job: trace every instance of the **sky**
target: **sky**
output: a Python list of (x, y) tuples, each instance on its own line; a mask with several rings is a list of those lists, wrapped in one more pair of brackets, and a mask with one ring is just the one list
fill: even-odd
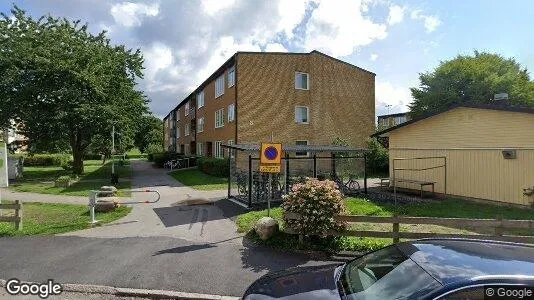
[(88, 24), (91, 31), (95, 33), (106, 30), (113, 43), (141, 49), (145, 59), (145, 75), (138, 85), (151, 100), (150, 107), (155, 115), (163, 117), (200, 84), (236, 51), (271, 51), (306, 52), (317, 50), (376, 73), (376, 115), (407, 111), (411, 98), (410, 87), (418, 87), (418, 74), (433, 70), (442, 61), (451, 59), (460, 54), (471, 54), (475, 50), (498, 53), (506, 57), (512, 57), (529, 70), (534, 70), (534, 35), (531, 31), (534, 26), (534, 1), (455, 0), (443, 1), (359, 0), (181, 0), (129, 1), (78, 0), (18, 0), (0, 2), (0, 10), (8, 15), (12, 2), (35, 17), (49, 14), (70, 19), (79, 19)]

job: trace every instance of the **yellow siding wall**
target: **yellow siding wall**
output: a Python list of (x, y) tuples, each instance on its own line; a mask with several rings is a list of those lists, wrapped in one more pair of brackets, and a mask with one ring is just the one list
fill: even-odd
[(414, 123), (390, 132), (390, 148), (439, 148), (444, 149), (468, 147), (534, 147), (534, 114), (469, 108), (458, 108), (448, 112)]
[[(392, 178), (393, 158), (408, 158), (445, 156), (447, 160), (447, 194), (524, 205), (532, 204), (534, 197), (523, 195), (523, 189), (534, 187), (534, 115), (530, 114), (467, 108), (460, 108), (401, 128), (390, 133), (390, 174)], [(436, 192), (445, 193), (445, 179), (444, 168), (422, 171), (396, 171), (395, 176), (399, 178), (436, 181)], [(395, 168), (420, 169), (443, 165), (443, 159), (427, 159), (421, 160), (395, 161)], [(502, 148), (517, 149), (517, 159), (503, 159)], [(420, 188), (412, 184), (398, 183), (400, 187)]]

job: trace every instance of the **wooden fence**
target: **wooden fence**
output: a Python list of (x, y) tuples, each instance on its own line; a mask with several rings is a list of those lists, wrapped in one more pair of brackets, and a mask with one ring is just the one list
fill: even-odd
[[(18, 200), (16, 200), (15, 203), (11, 204), (1, 204), (0, 202), (0, 222), (13, 222), (17, 231), (22, 229), (22, 203)], [(2, 210), (15, 210), (15, 214), (12, 216), (5, 216), (1, 214)]]
[[(344, 221), (348, 223), (382, 223), (391, 224), (392, 231), (378, 231), (348, 230), (340, 232), (328, 232), (329, 235), (338, 236), (372, 237), (383, 238), (392, 238), (394, 243), (398, 243), (400, 239), (443, 238), (468, 238), (507, 241), (534, 244), (534, 236), (505, 235), (504, 231), (510, 229), (522, 229), (526, 230), (530, 229), (534, 231), (534, 220), (517, 220), (495, 219), (476, 219), (454, 218), (413, 217), (397, 216), (386, 217), (380, 216), (338, 215), (334, 218), (339, 221)], [(493, 231), (493, 234), (455, 234), (424, 232), (408, 232), (400, 231), (400, 224), (417, 224), (438, 225), (447, 227), (458, 228), (466, 227), (475, 228), (483, 228), (487, 231)], [(286, 213), (285, 218), (296, 219), (300, 217), (298, 214)], [(287, 230), (288, 233), (301, 235), (303, 233), (294, 232)]]

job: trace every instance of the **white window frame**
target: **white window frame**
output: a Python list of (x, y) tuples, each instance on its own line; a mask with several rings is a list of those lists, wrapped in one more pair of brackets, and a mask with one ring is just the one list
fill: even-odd
[(186, 116), (190, 115), (189, 114), (190, 106), (189, 101), (185, 103), (185, 106), (184, 111), (185, 109), (184, 114)]
[(198, 93), (197, 94), (197, 105), (198, 109), (199, 109), (204, 106), (205, 103), (204, 90), (203, 90)]
[(190, 124), (188, 123), (186, 123), (184, 127), (184, 136), (189, 136), (190, 134)]
[(223, 143), (223, 141), (215, 141), (213, 145), (214, 149), (213, 153), (216, 158), (224, 158), (224, 152), (221, 146)]
[(190, 153), (190, 145), (188, 144), (184, 144), (184, 153), (185, 155), (189, 155)]
[(229, 123), (235, 121), (235, 104), (233, 103), (228, 106), (227, 119)]
[(224, 74), (223, 74), (217, 78), (215, 84), (215, 98), (217, 98), (223, 95), (224, 93), (225, 85)]
[(201, 156), (205, 155), (204, 154), (203, 144), (204, 143), (200, 142), (196, 144), (197, 149), (196, 150), (196, 155)]
[(176, 121), (180, 121), (180, 109), (177, 109), (176, 112), (175, 119)]
[(197, 123), (197, 133), (203, 132), (204, 130), (204, 117), (200, 117), (202, 118), (198, 118)]
[[(294, 81), (295, 85), (295, 89), (300, 90), (309, 90), (310, 88), (310, 77), (309, 73), (301, 72), (295, 72)], [(302, 82), (298, 80), (297, 81), (298, 76), (302, 75), (305, 74), (306, 76), (307, 81), (306, 82), (306, 88), (298, 87), (297, 83)]]
[(176, 132), (175, 136), (176, 134), (176, 139), (179, 139), (180, 137), (180, 128), (178, 125), (176, 128)]
[[(228, 157), (233, 158), (234, 156), (234, 150), (229, 148), (228, 149)], [(227, 141), (227, 145), (234, 145), (234, 141), (235, 140), (231, 139)]]
[[(221, 108), (215, 112), (215, 128), (220, 128), (224, 127), (224, 108)], [(219, 118), (221, 119), (218, 119)]]
[[(307, 106), (295, 106), (295, 123), (300, 124), (309, 124), (310, 119), (309, 114), (309, 107)], [(306, 122), (301, 121), (297, 119), (298, 117), (298, 112), (299, 108), (306, 108)]]
[(229, 68), (227, 72), (228, 80), (228, 88), (233, 87), (235, 84), (235, 66), (233, 66)]
[[(299, 152), (295, 152), (295, 157), (309, 157), (310, 155), (310, 153), (308, 152), (306, 152), (306, 155), (302, 155), (297, 153)], [(309, 145), (309, 141), (307, 140), (296, 140), (295, 143), (295, 145), (299, 145), (296, 143), (301, 142), (306, 142), (306, 145)]]

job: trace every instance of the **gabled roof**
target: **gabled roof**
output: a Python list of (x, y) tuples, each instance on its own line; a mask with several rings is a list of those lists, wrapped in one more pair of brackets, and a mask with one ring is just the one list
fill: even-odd
[(409, 112), (403, 112), (399, 113), (390, 114), (380, 115), (376, 117), (378, 118), (386, 118), (391, 117), (404, 116), (409, 114)]
[[(173, 111), (179, 108), (185, 104), (192, 96), (199, 92), (212, 81), (216, 78), (228, 68), (232, 66), (235, 62), (236, 57), (240, 54), (246, 54), (269, 55), (305, 55), (318, 54), (335, 61), (340, 62), (349, 66), (370, 74), (376, 77), (376, 74), (372, 72), (349, 63), (338, 59), (323, 53), (316, 50), (314, 50), (308, 53), (292, 52), (261, 52), (239, 51), (234, 54), (224, 63), (212, 74), (204, 81), (190, 94), (186, 97), (174, 108), (170, 111)], [(170, 114), (163, 118), (166, 119)]]
[(450, 111), (454, 109), (463, 107), (465, 108), (469, 108), (484, 109), (501, 111), (516, 112), (523, 113), (534, 114), (534, 108), (513, 106), (505, 105), (487, 104), (469, 103), (460, 104), (454, 105), (444, 111), (426, 114), (422, 116), (397, 125), (375, 133), (370, 137), (377, 137), (389, 132), (409, 125), (431, 117)]

